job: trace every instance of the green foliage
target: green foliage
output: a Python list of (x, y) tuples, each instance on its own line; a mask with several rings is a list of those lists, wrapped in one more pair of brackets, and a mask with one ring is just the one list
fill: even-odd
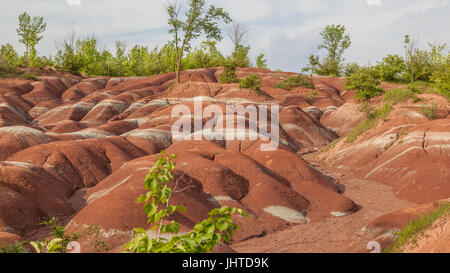
[(23, 246), (27, 243), (25, 242), (6, 243), (4, 243), (0, 242), (0, 254), (5, 253), (25, 253), (26, 251), (25, 247)]
[(390, 90), (385, 92), (384, 99), (389, 103), (394, 105), (400, 102), (404, 102), (411, 98), (412, 98), (414, 102), (416, 102), (420, 100), (416, 95), (415, 93), (408, 89), (409, 90), (403, 89), (392, 89)]
[(0, 55), (7, 63), (8, 68), (11, 69), (15, 69), (19, 64), (20, 59), (18, 54), (15, 50), (11, 44), (7, 43), (7, 44), (1, 46), (0, 49)]
[(25, 73), (21, 76), (24, 78), (30, 80), (38, 80), (38, 77), (36, 75), (28, 73)]
[(350, 63), (346, 63), (344, 66), (344, 70), (343, 75), (347, 77), (348, 77), (353, 74), (358, 72), (361, 68), (358, 63), (354, 62)]
[(389, 55), (386, 57), (384, 57), (382, 61), (378, 62), (378, 63), (375, 68), (378, 72), (382, 80), (387, 81), (396, 81), (400, 80), (400, 76), (403, 71), (404, 71), (406, 67), (404, 59), (398, 55)]
[(251, 62), (249, 57), (248, 55), (250, 48), (249, 46), (244, 46), (238, 45), (240, 46), (237, 46), (231, 56), (231, 57), (233, 61), (237, 67), (249, 67), (251, 66)]
[(251, 72), (248, 76), (240, 81), (239, 86), (241, 88), (248, 88), (253, 90), (257, 92), (260, 92), (261, 90), (261, 81), (257, 75), (252, 73)]
[(70, 242), (78, 240), (80, 237), (78, 233), (72, 233), (66, 234), (65, 227), (58, 224), (57, 220), (53, 217), (48, 221), (43, 221), (38, 225), (44, 225), (48, 226), (52, 228), (52, 232), (49, 234), (54, 237), (54, 239), (48, 240), (30, 242), (30, 245), (39, 253), (47, 252), (48, 253), (65, 253), (68, 245)]
[(200, 48), (197, 48), (187, 54), (185, 60), (183, 60), (184, 68), (186, 69), (190, 69), (205, 68), (222, 66), (226, 62), (225, 58), (216, 47), (216, 41), (206, 41), (201, 44)]
[(44, 37), (40, 35), (46, 30), (46, 24), (43, 17), (32, 17), (26, 12), (23, 13), (18, 16), (19, 24), (16, 30), (20, 37), (19, 41), (25, 45), (26, 51), (25, 55), (28, 61), (28, 68), (33, 64), (33, 62), (37, 55), (36, 46), (39, 41)]
[(352, 89), (356, 90), (356, 97), (361, 101), (365, 101), (376, 96), (380, 95), (384, 90), (380, 87), (381, 82), (380, 82), (378, 73), (375, 69), (368, 67), (362, 68), (355, 73), (346, 78), (346, 89)]
[[(174, 221), (165, 224), (164, 219), (171, 216), (177, 211), (185, 211), (185, 208), (181, 206), (172, 206), (169, 202), (177, 186), (177, 182), (172, 186), (174, 176), (172, 172), (176, 166), (171, 160), (177, 157), (175, 155), (169, 155), (165, 156), (159, 156), (157, 161), (151, 169), (146, 177), (144, 185), (148, 192), (142, 195), (138, 198), (138, 202), (145, 203), (144, 210), (148, 218), (148, 222), (153, 225), (152, 232), (157, 231), (155, 238), (150, 238), (146, 231), (141, 228), (135, 228), (135, 235), (133, 239), (125, 245), (125, 251), (133, 253), (205, 253), (210, 251), (223, 240), (229, 243), (232, 237), (233, 231), (238, 229), (237, 225), (233, 223), (231, 216), (236, 212), (243, 216), (247, 216), (244, 211), (234, 208), (225, 207), (213, 209), (206, 220), (196, 224), (193, 230), (183, 235), (179, 236), (175, 234), (179, 233), (180, 228), (178, 223)], [(163, 234), (174, 234), (169, 239), (162, 237)], [(161, 154), (165, 154), (164, 150)]]
[(180, 17), (180, 11), (182, 6), (178, 6), (177, 3), (170, 4), (165, 7), (168, 14), (169, 33), (173, 35), (173, 39), (172, 41), (175, 46), (176, 51), (177, 63), (176, 71), (177, 75), (177, 82), (180, 82), (179, 77), (182, 65), (183, 54), (190, 49), (192, 41), (197, 38), (203, 33), (210, 40), (219, 41), (222, 39), (221, 32), (218, 26), (218, 21), (223, 21), (226, 23), (232, 22), (229, 16), (222, 8), (217, 8), (211, 4), (207, 10), (205, 0), (188, 0), (188, 10), (186, 11), (184, 21)]
[(430, 79), (441, 92), (442, 93), (448, 98), (450, 97), (450, 54), (449, 54), (445, 57), (440, 56), (436, 57), (435, 66), (435, 67)]
[(222, 73), (219, 76), (219, 82), (222, 83), (235, 83), (239, 82), (239, 81), (236, 75), (236, 65), (233, 61), (232, 59), (228, 58), (224, 65), (224, 69)]
[(263, 55), (262, 53), (258, 55), (256, 59), (256, 67), (259, 68), (267, 68), (267, 60), (264, 55), (264, 53)]
[(437, 117), (437, 105), (435, 104), (431, 104), (433, 105), (421, 105), (421, 107), (420, 112), (429, 119), (432, 120), (436, 119)]
[(322, 44), (317, 48), (321, 49), (325, 49), (328, 51), (328, 55), (320, 65), (318, 73), (322, 75), (330, 75), (341, 76), (342, 68), (342, 62), (344, 61), (343, 54), (345, 50), (351, 46), (350, 36), (347, 34), (345, 34), (345, 26), (339, 25), (327, 25), (323, 31), (319, 34), (322, 36)]
[(292, 76), (287, 78), (280, 82), (275, 85), (275, 88), (279, 88), (287, 90), (291, 90), (298, 87), (307, 88), (314, 88), (310, 79), (306, 78), (307, 77), (300, 75), (296, 75), (298, 76)]
[(394, 233), (397, 238), (393, 244), (382, 251), (385, 253), (397, 253), (402, 252), (402, 248), (416, 241), (418, 235), (422, 234), (425, 230), (432, 226), (438, 219), (447, 220), (450, 213), (450, 202), (441, 202), (437, 208), (433, 210), (428, 213), (421, 215), (415, 220), (410, 222), (405, 226), (398, 232)]
[(353, 143), (360, 135), (376, 126), (380, 119), (386, 121), (388, 116), (392, 110), (392, 105), (387, 104), (377, 110), (376, 111), (374, 107), (367, 103), (365, 103), (358, 109), (365, 114), (366, 118), (357, 125), (355, 129), (350, 132), (347, 136), (345, 142), (348, 143)]

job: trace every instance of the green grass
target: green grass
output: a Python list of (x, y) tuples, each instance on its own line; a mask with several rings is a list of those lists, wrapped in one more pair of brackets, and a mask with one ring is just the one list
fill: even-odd
[(414, 102), (416, 102), (420, 100), (416, 95), (415, 93), (410, 90), (402, 89), (392, 89), (388, 91), (387, 90), (384, 96), (384, 100), (389, 103), (394, 105), (400, 102), (404, 102), (411, 98), (412, 98)]
[(322, 148), (317, 152), (317, 155), (322, 153), (327, 152), (334, 148), (341, 139), (341, 138), (335, 140), (334, 141), (329, 143), (329, 144)]
[(368, 115), (365, 119), (358, 124), (355, 129), (350, 132), (347, 136), (345, 142), (348, 143), (352, 143), (361, 135), (365, 132), (375, 127), (380, 119), (384, 121), (386, 121), (388, 116), (392, 110), (392, 106), (389, 104), (387, 104), (377, 110), (373, 113)]
[(4, 243), (0, 242), (0, 253), (24, 253), (25, 251), (24, 244), (25, 246), (26, 242), (18, 242), (11, 244), (13, 243)]
[(450, 102), (450, 90), (449, 92), (445, 92), (438, 89), (432, 88), (431, 88), (426, 91), (428, 93), (432, 93), (437, 94), (443, 96)]
[(23, 74), (23, 76), (25, 79), (32, 80), (38, 80), (38, 77), (36, 75), (28, 73), (24, 73), (26, 74)]
[(383, 252), (388, 253), (401, 253), (403, 247), (409, 244), (417, 242), (417, 236), (423, 233), (426, 229), (430, 227), (434, 224), (436, 220), (440, 219), (441, 217), (445, 217), (444, 220), (447, 220), (447, 218), (450, 214), (450, 202), (442, 202), (438, 208), (424, 215), (420, 215), (418, 219), (409, 223), (398, 232), (394, 234), (398, 237), (397, 238), (393, 245), (384, 249)]
[(257, 75), (252, 73), (250, 73), (249, 76), (240, 81), (239, 86), (241, 88), (248, 88), (259, 93), (261, 93), (261, 81)]
[(275, 85), (275, 88), (279, 88), (284, 89), (289, 91), (297, 87), (309, 88), (313, 89), (314, 87), (310, 79), (305, 77), (306, 76), (299, 75), (297, 76), (292, 76), (287, 78), (280, 82)]

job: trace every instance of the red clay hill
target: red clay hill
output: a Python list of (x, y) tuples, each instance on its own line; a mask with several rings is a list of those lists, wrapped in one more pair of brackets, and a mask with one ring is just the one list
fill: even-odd
[[(136, 202), (136, 198), (144, 192), (144, 179), (162, 149), (177, 154), (175, 174), (180, 191), (175, 192), (172, 203), (188, 207), (187, 212), (173, 215), (185, 231), (206, 217), (211, 209), (225, 205), (241, 208), (249, 213), (249, 219), (235, 217), (241, 229), (235, 234), (232, 244), (217, 251), (260, 252), (320, 252), (365, 251), (367, 242), (399, 226), (398, 222), (386, 220), (382, 229), (372, 232), (378, 218), (396, 219), (394, 212), (450, 197), (450, 124), (449, 103), (439, 95), (424, 94), (420, 103), (407, 102), (396, 105), (387, 119), (349, 144), (344, 141), (345, 137), (364, 117), (353, 98), (354, 91), (345, 91), (345, 80), (334, 77), (314, 77), (317, 96), (311, 97), (312, 89), (298, 88), (289, 91), (273, 87), (276, 83), (295, 74), (261, 69), (239, 69), (237, 75), (241, 79), (254, 72), (262, 81), (262, 92), (239, 88), (239, 84), (221, 84), (216, 80), (222, 68), (186, 71), (181, 74), (181, 84), (175, 86), (175, 73), (149, 77), (115, 78), (100, 77), (88, 78), (66, 74), (50, 74), (39, 76), (38, 80), (0, 80), (0, 241), (11, 242), (26, 239), (40, 239), (47, 234), (36, 225), (44, 219), (57, 216), (72, 232), (95, 224), (112, 252), (121, 252), (124, 243), (131, 239), (133, 227), (149, 228), (142, 204)], [(171, 127), (178, 119), (171, 116), (172, 108), (182, 104), (194, 111), (195, 98), (203, 98), (203, 108), (213, 104), (224, 110), (227, 105), (279, 105), (279, 148), (273, 151), (261, 151), (262, 140), (177, 140), (172, 136)], [(438, 104), (438, 118), (432, 121), (420, 113), (422, 103)], [(252, 130), (247, 122), (243, 133)], [(205, 124), (210, 120), (205, 117), (201, 122)], [(330, 148), (321, 149), (334, 141)], [(183, 118), (194, 120), (192, 115)]]

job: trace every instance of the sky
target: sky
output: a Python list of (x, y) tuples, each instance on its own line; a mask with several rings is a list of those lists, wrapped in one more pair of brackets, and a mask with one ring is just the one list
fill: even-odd
[[(450, 44), (450, 0), (210, 0), (206, 1), (228, 11), (232, 19), (245, 25), (249, 30), (246, 41), (251, 47), (252, 61), (260, 52), (266, 56), (269, 68), (298, 72), (304, 67), (310, 54), (324, 56), (326, 51), (316, 49), (321, 42), (320, 31), (328, 24), (344, 24), (353, 44), (345, 53), (346, 61), (364, 64), (373, 64), (388, 54), (403, 54), (404, 35), (408, 34), (418, 41), (419, 47), (426, 48), (428, 42), (437, 42)], [(126, 40), (129, 49), (136, 44), (149, 46), (164, 45), (170, 38), (167, 25), (167, 15), (163, 7), (169, 0), (0, 0), (0, 44), (11, 43), (21, 53), (25, 48), (19, 42), (16, 31), (18, 15), (26, 10), (33, 16), (43, 16), (47, 23), (47, 29), (37, 48), (40, 55), (54, 55), (56, 51), (56, 44), (72, 31), (81, 37), (91, 34), (96, 34), (102, 48), (113, 49), (116, 40)], [(229, 54), (232, 50), (232, 42), (224, 35), (224, 39), (217, 44), (222, 53)], [(221, 27), (225, 34), (227, 26)], [(181, 3), (187, 0), (177, 0)]]

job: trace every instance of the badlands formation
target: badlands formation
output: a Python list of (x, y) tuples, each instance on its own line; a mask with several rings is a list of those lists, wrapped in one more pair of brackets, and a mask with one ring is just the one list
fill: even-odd
[[(234, 234), (232, 245), (219, 247), (216, 251), (257, 252), (368, 252), (367, 243), (375, 240), (383, 246), (392, 241), (394, 232), (419, 215), (436, 207), (438, 201), (450, 198), (450, 126), (449, 103), (445, 98), (434, 94), (419, 94), (421, 102), (403, 102), (395, 105), (387, 119), (359, 137), (351, 144), (345, 142), (345, 137), (364, 118), (353, 96), (355, 92), (345, 90), (345, 79), (330, 77), (314, 77), (317, 96), (311, 97), (311, 89), (299, 88), (290, 91), (274, 88), (275, 84), (295, 73), (275, 72), (264, 69), (239, 69), (237, 75), (242, 79), (252, 72), (262, 79), (262, 92), (239, 88), (237, 84), (221, 84), (216, 80), (222, 68), (182, 71), (180, 85), (174, 85), (175, 73), (146, 77), (120, 78), (87, 78), (66, 74), (41, 75), (37, 81), (3, 80), (0, 84), (0, 241), (7, 242), (42, 239), (49, 233), (37, 223), (54, 216), (65, 224), (67, 230), (75, 232), (90, 225), (97, 225), (111, 252), (121, 252), (125, 242), (129, 241), (134, 227), (149, 228), (141, 203), (135, 201), (144, 191), (144, 178), (161, 150), (177, 154), (175, 174), (179, 188), (171, 203), (187, 207), (187, 213), (177, 213), (174, 217), (181, 225), (181, 231), (191, 229), (195, 223), (205, 218), (211, 209), (225, 205), (241, 208), (248, 212), (249, 218), (235, 217), (241, 229)], [(214, 104), (223, 109), (230, 104), (279, 105), (279, 148), (273, 151), (261, 151), (262, 140), (178, 140), (172, 136), (171, 127), (179, 119), (171, 116), (172, 108), (184, 104), (194, 112), (194, 98), (203, 98), (202, 108)], [(430, 230), (430, 236), (412, 251), (450, 252), (450, 227), (448, 222)], [(419, 111), (423, 103), (438, 105), (437, 119), (431, 121)], [(385, 104), (380, 96), (370, 103), (379, 107)], [(194, 123), (195, 116), (184, 116), (189, 119)], [(201, 124), (209, 121), (204, 117)]]

